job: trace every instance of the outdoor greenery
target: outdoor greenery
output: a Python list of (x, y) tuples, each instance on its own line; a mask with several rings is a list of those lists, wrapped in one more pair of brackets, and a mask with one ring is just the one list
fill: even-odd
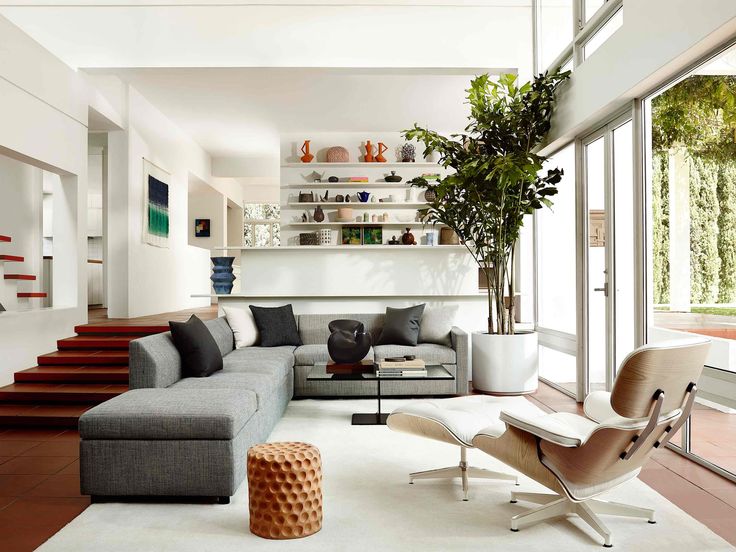
[(689, 159), (690, 187), (691, 303), (728, 303), (736, 301), (736, 178), (736, 77), (695, 75), (677, 84), (652, 101), (652, 136), (653, 158), (652, 188), (654, 267), (654, 303), (665, 304), (669, 302), (669, 183), (669, 155), (677, 151), (684, 151)]
[(436, 197), (423, 212), (425, 222), (450, 226), (472, 254), (488, 281), (488, 333), (513, 334), (515, 305), (514, 272), (514, 255), (524, 217), (543, 207), (552, 205), (551, 197), (556, 194), (562, 173), (561, 169), (551, 169), (542, 174), (542, 168), (545, 158), (535, 152), (548, 133), (557, 89), (570, 72), (559, 72), (540, 74), (531, 82), (519, 86), (516, 75), (509, 74), (501, 75), (496, 82), (487, 74), (473, 79), (466, 95), (470, 108), (469, 122), (464, 133), (447, 137), (417, 125), (403, 132), (404, 138), (424, 143), (426, 155), (439, 152), (441, 165), (452, 170), (449, 175), (433, 183), (421, 177), (410, 181), (413, 186), (426, 187), (436, 192)]

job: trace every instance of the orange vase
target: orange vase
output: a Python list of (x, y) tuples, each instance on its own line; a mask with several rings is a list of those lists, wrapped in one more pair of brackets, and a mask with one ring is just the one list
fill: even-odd
[(380, 142), (378, 144), (378, 153), (375, 157), (375, 161), (383, 163), (386, 162), (386, 158), (382, 155), (389, 149), (384, 143)]
[(301, 150), (304, 155), (300, 158), (302, 163), (310, 163), (314, 159), (314, 155), (310, 154), (310, 140), (305, 140)]
[(366, 153), (364, 157), (364, 161), (367, 162), (373, 162), (374, 160), (373, 150), (373, 146), (370, 141), (371, 140), (367, 140), (365, 145)]

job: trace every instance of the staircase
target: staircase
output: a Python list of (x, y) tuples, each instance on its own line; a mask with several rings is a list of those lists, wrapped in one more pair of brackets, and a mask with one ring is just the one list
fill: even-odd
[[(24, 262), (24, 257), (8, 254), (0, 254), (0, 302), (6, 311), (28, 310), (37, 306), (31, 299), (42, 299), (47, 297), (47, 294), (43, 292), (23, 290), (19, 291), (19, 287), (26, 288), (25, 282), (32, 282), (37, 280), (35, 275), (12, 272), (12, 268), (6, 270), (6, 266), (11, 267)], [(8, 243), (12, 242), (12, 238), (8, 236), (0, 235), (0, 243)]]
[(62, 339), (57, 342), (58, 351), (38, 356), (37, 366), (15, 373), (13, 384), (0, 388), (0, 427), (14, 426), (77, 427), (78, 418), (85, 410), (128, 390), (128, 345), (131, 340), (144, 336), (168, 331), (168, 325), (146, 325), (118, 326), (107, 323), (82, 325), (75, 328), (76, 336)]

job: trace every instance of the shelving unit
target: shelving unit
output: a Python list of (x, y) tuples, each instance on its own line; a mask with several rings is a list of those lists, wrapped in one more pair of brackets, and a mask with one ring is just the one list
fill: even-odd
[(262, 247), (249, 247), (235, 246), (229, 247), (225, 246), (215, 248), (215, 250), (231, 250), (245, 252), (267, 252), (290, 251), (367, 251), (389, 250), (400, 252), (410, 252), (418, 250), (425, 251), (445, 252), (454, 250), (459, 251), (467, 251), (466, 247), (462, 245), (439, 245), (435, 246), (419, 245), (410, 246), (398, 245), (385, 245), (354, 245), (304, 246), (284, 246)]
[(283, 227), (331, 227), (354, 226), (366, 226), (399, 227), (404, 228), (408, 226), (410, 227), (420, 225), (423, 223), (415, 221), (406, 222), (396, 221), (388, 222), (381, 222), (351, 221), (349, 222), (288, 222), (280, 224)]
[(314, 189), (318, 188), (325, 189), (340, 189), (351, 190), (355, 187), (355, 191), (362, 191), (362, 189), (407, 189), (406, 181), (397, 183), (376, 181), (378, 182), (351, 182), (343, 181), (341, 182), (307, 182), (300, 184), (286, 184), (281, 186), (282, 189)]
[(295, 209), (318, 206), (332, 208), (348, 207), (356, 209), (367, 209), (378, 210), (386, 208), (391, 209), (420, 209), (427, 206), (427, 203), (407, 202), (356, 202), (352, 201), (350, 202), (290, 202), (282, 206), (282, 209), (285, 208)]
[(312, 167), (323, 168), (355, 168), (359, 167), (368, 168), (375, 168), (388, 167), (393, 169), (398, 167), (407, 168), (433, 168), (442, 169), (442, 167), (436, 163), (430, 162), (372, 162), (368, 163), (364, 162), (331, 163), (325, 162), (314, 162), (306, 163), (299, 162), (295, 163), (282, 163), (281, 168), (308, 168)]

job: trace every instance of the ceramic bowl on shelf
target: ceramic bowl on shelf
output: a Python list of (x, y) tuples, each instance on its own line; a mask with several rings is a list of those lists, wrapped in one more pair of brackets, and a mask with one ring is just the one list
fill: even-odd
[(403, 214), (399, 214), (395, 215), (395, 217), (398, 222), (414, 222), (415, 220), (415, 215)]
[(355, 218), (354, 217), (350, 218), (345, 218), (337, 217), (337, 220), (335, 221), (342, 223), (352, 223), (356, 222)]
[(337, 209), (337, 222), (350, 222), (354, 221), (354, 216), (352, 207), (341, 207)]

